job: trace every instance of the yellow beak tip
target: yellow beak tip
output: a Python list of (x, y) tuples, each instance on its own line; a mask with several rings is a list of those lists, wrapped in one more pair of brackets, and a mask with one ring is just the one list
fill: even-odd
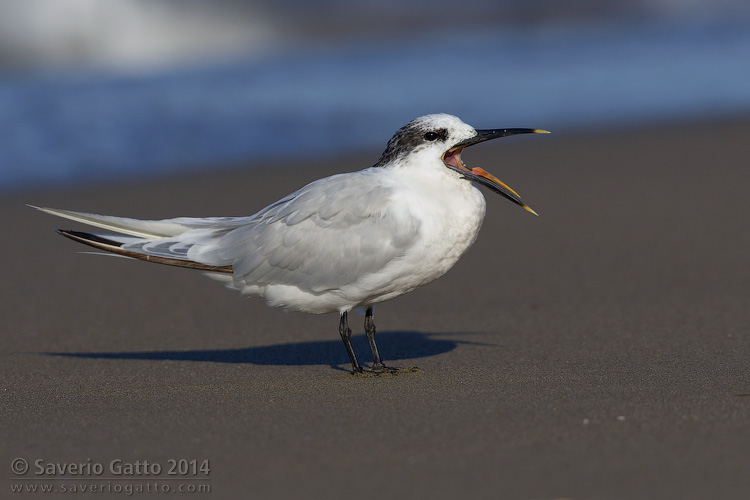
[(540, 129), (534, 129), (533, 133), (539, 133), (548, 134), (552, 132), (546, 130)]
[(538, 216), (540, 215), (536, 212), (530, 207), (526, 205), (523, 205), (522, 208), (523, 208), (527, 211), (536, 216)]

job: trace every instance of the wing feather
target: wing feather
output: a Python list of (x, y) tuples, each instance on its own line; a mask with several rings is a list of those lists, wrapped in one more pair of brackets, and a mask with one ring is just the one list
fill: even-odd
[(314, 182), (249, 217), (201, 218), (180, 218), (157, 221), (145, 221), (45, 208), (39, 209), (49, 213), (125, 234), (130, 237), (110, 237), (122, 243), (122, 251), (156, 258), (197, 263), (208, 268), (233, 269), (233, 288), (259, 290), (268, 285), (289, 285), (310, 293), (320, 293), (352, 284), (403, 256), (416, 241), (420, 228), (418, 219), (394, 202), (393, 194), (396, 189), (378, 169), (367, 169), (362, 171), (337, 175)]
[(419, 222), (405, 211), (401, 212), (391, 205), (393, 186), (383, 183), (377, 172), (365, 171), (343, 174), (316, 181), (254, 216), (253, 221), (233, 229), (217, 239), (198, 249), (192, 257), (196, 261), (212, 265), (233, 265), (236, 285), (261, 286), (272, 284), (291, 285), (316, 293), (338, 288), (355, 282), (365, 275), (379, 271), (390, 262), (402, 256), (415, 241), (419, 230)]

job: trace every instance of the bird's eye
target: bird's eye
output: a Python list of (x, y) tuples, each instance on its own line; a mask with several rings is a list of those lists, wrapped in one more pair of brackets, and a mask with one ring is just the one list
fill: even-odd
[(424, 134), (424, 139), (426, 139), (428, 141), (434, 141), (438, 138), (438, 134), (435, 132), (429, 131)]

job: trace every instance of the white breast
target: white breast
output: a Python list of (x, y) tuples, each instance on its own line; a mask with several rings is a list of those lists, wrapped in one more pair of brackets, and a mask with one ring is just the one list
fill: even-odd
[(391, 263), (380, 272), (365, 276), (342, 291), (352, 298), (357, 297), (358, 305), (369, 304), (389, 299), (410, 291), (433, 281), (446, 273), (475, 241), (485, 214), (485, 199), (478, 189), (449, 170), (443, 168), (436, 171), (416, 172), (410, 169), (396, 170), (389, 173), (398, 187), (387, 209), (402, 215), (405, 219), (414, 217), (419, 220), (418, 233), (414, 244), (403, 257)]

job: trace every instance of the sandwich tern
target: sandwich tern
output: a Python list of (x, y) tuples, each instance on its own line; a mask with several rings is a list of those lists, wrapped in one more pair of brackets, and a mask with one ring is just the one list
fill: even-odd
[(117, 233), (101, 234), (59, 229), (61, 235), (95, 248), (135, 259), (194, 269), (246, 295), (258, 295), (270, 305), (310, 313), (339, 312), (339, 331), (355, 374), (364, 372), (351, 345), (348, 312), (357, 307), (365, 308), (365, 331), (373, 356), (372, 372), (376, 374), (399, 372), (383, 364), (375, 343), (374, 304), (402, 295), (434, 280), (446, 273), (475, 241), (485, 214), (485, 200), (475, 183), (493, 190), (536, 216), (514, 190), (487, 171), (466, 166), (460, 157), (463, 148), (496, 138), (529, 133), (548, 133), (540, 129), (520, 128), (477, 130), (448, 113), (418, 117), (397, 131), (374, 167), (319, 179), (248, 217), (175, 218), (162, 220), (142, 220), (39, 207), (44, 212)]

